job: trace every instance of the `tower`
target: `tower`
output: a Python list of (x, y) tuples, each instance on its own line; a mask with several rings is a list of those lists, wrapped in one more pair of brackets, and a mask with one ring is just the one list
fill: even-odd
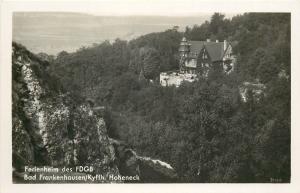
[(179, 49), (180, 55), (180, 60), (179, 65), (180, 71), (182, 71), (184, 66), (184, 63), (187, 57), (190, 50), (190, 45), (187, 41), (185, 37), (183, 37), (181, 42), (180, 45)]
[(185, 37), (183, 37), (181, 41), (179, 49), (180, 55), (181, 56), (186, 56), (186, 55), (189, 51), (189, 46), (190, 46), (187, 41)]

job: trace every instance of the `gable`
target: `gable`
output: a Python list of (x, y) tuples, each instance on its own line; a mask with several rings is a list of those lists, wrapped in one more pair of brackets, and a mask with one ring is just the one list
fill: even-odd
[(190, 52), (195, 53), (197, 53), (198, 54), (201, 50), (203, 47), (205, 43), (205, 41), (188, 41), (188, 42), (190, 45)]
[(190, 46), (190, 48), (188, 56), (190, 58), (197, 58), (202, 49), (204, 48), (208, 54), (212, 62), (213, 61), (221, 61), (224, 55), (224, 42), (216, 42), (198, 41), (188, 41), (188, 43)]
[(232, 51), (232, 47), (230, 43), (229, 42), (227, 43), (228, 45), (225, 51), (224, 48), (224, 42), (216, 42), (198, 41), (187, 41), (187, 45), (189, 45), (189, 47), (188, 58), (192, 58), (197, 59), (199, 55), (203, 48), (208, 53), (209, 57), (212, 62), (218, 61), (222, 61), (225, 55), (226, 56), (230, 56), (230, 54)]
[(205, 45), (204, 49), (206, 50), (209, 55), (210, 58), (212, 62), (217, 61), (218, 61), (222, 60), (224, 53), (224, 43), (222, 42), (220, 43), (211, 44), (209, 45)]
[(188, 41), (188, 42), (190, 46), (189, 55), (187, 55), (191, 58), (197, 58), (198, 55), (203, 47), (205, 42), (203, 41)]
[(226, 50), (223, 55), (223, 58), (226, 59), (226, 58), (230, 58), (232, 53), (232, 46), (229, 44)]
[(203, 62), (207, 62), (211, 60), (210, 57), (210, 56), (205, 48), (206, 47), (203, 47), (200, 52), (198, 56), (197, 60), (199, 60)]
[(205, 45), (208, 45), (219, 44), (215, 42), (199, 41), (188, 41), (189, 46), (190, 44), (189, 57), (192, 58), (197, 58), (198, 55), (202, 49)]

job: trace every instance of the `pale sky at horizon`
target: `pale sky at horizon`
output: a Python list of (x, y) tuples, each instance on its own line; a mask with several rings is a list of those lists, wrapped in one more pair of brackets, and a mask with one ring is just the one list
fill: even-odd
[(90, 0), (83, 4), (79, 2), (72, 2), (72, 5), (70, 7), (70, 2), (66, 1), (58, 2), (57, 0), (53, 0), (49, 6), (45, 6), (45, 4), (40, 3), (36, 5), (36, 4), (31, 5), (30, 3), (25, 5), (30, 7), (30, 10), (46, 11), (48, 12), (52, 10), (56, 12), (73, 12), (91, 14), (97, 16), (164, 16), (177, 16), (181, 17), (188, 16), (197, 16), (210, 15), (215, 12), (219, 12), (223, 13), (226, 9), (227, 16), (231, 17), (232, 15), (241, 14), (246, 11), (242, 9), (236, 9), (228, 4), (224, 2), (220, 2), (217, 0), (204, 1), (196, 0), (131, 0)]
[[(50, 54), (56, 54), (62, 51), (73, 52), (83, 46), (89, 46), (95, 43), (100, 43), (106, 40), (113, 41), (117, 38), (124, 40), (130, 40), (145, 34), (156, 32), (161, 32), (170, 29), (174, 26), (179, 26), (179, 31), (184, 31), (186, 26), (200, 25), (207, 20), (209, 20), (213, 13), (206, 13), (190, 16), (182, 16), (178, 15), (168, 16), (161, 16), (154, 14), (147, 16), (135, 16), (131, 15), (123, 16), (116, 15), (110, 16), (103, 16), (99, 13), (85, 12), (51, 12), (15, 12), (13, 15), (13, 40), (24, 45), (31, 51), (35, 53), (44, 52)], [(224, 13), (226, 17), (231, 17), (236, 14), (228, 13)]]

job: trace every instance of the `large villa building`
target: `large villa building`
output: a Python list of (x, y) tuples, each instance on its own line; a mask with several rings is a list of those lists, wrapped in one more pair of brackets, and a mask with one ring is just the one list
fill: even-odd
[(208, 41), (188, 41), (184, 36), (179, 47), (179, 53), (180, 57), (179, 66), (179, 72), (162, 72), (160, 75), (160, 82), (162, 86), (168, 86), (173, 85), (178, 86), (184, 81), (192, 82), (196, 80), (198, 76), (207, 77), (209, 70), (213, 67), (219, 67), (223, 69), (224, 73), (231, 73), (234, 69), (235, 58), (232, 52), (232, 44), (224, 40), (224, 42), (214, 41), (206, 40)]

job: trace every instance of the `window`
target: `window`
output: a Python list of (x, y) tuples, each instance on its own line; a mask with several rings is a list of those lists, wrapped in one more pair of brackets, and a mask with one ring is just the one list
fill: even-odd
[(204, 51), (202, 57), (203, 59), (207, 59), (208, 57), (206, 53)]

